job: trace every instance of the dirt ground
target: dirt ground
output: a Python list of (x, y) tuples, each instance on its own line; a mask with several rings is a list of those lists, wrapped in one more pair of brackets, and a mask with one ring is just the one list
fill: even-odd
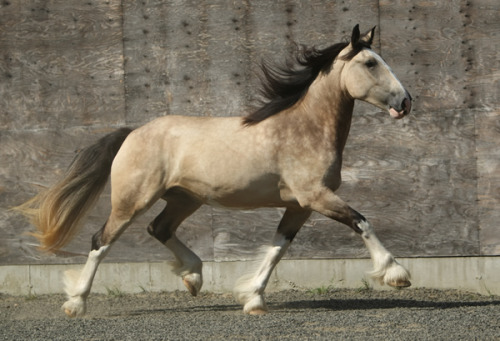
[(198, 297), (192, 297), (186, 292), (126, 294), (115, 291), (105, 295), (93, 295), (89, 297), (87, 314), (84, 318), (70, 319), (59, 309), (65, 299), (63, 295), (48, 295), (32, 297), (19, 297), (0, 295), (0, 340), (240, 340), (449, 340), (500, 340), (500, 296), (483, 296), (466, 292), (413, 289), (386, 291), (377, 291), (368, 289), (350, 290), (338, 290), (330, 288), (319, 288), (311, 291), (286, 291), (267, 294), (270, 313), (262, 316), (250, 316), (242, 313), (242, 308), (230, 294), (201, 293)]

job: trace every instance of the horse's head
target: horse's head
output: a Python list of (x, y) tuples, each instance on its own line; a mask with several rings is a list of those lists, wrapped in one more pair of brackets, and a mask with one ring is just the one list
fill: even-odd
[(365, 101), (382, 109), (388, 110), (391, 116), (397, 119), (401, 118), (410, 113), (412, 99), (409, 93), (403, 86), (383, 59), (370, 48), (374, 35), (375, 28), (361, 37), (358, 24), (353, 29), (350, 44), (340, 53), (339, 58), (345, 62), (341, 76), (341, 81), (345, 89), (349, 94), (353, 98)]

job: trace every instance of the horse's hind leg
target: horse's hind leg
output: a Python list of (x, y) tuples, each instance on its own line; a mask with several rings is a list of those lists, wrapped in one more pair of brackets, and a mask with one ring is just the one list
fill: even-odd
[[(86, 300), (89, 294), (95, 274), (100, 263), (108, 253), (111, 246), (119, 237), (131, 223), (135, 217), (148, 209), (159, 197), (158, 193), (153, 191), (145, 195), (140, 191), (128, 191), (124, 188), (117, 185), (112, 191), (112, 209), (109, 217), (103, 228), (94, 235), (92, 239), (92, 247), (85, 265), (81, 271), (67, 271), (65, 274), (65, 289), (68, 299), (62, 307), (66, 314), (71, 317), (80, 316), (84, 314), (86, 309)], [(127, 182), (127, 187), (131, 186), (131, 182)], [(137, 193), (133, 196), (129, 193)]]
[(66, 271), (64, 279), (65, 289), (68, 299), (63, 305), (62, 308), (67, 315), (71, 317), (81, 316), (85, 314), (86, 310), (86, 300), (90, 292), (91, 286), (99, 265), (108, 253), (112, 243), (130, 223), (129, 219), (125, 220), (119, 219), (113, 212), (106, 223), (100, 231), (93, 236), (92, 249), (89, 254), (84, 268), (80, 271), (76, 271), (72, 270)]
[(256, 272), (243, 277), (238, 280), (235, 290), (235, 294), (238, 301), (244, 305), (244, 312), (250, 314), (263, 314), (267, 312), (267, 308), (264, 299), (264, 292), (272, 272), (288, 248), (296, 234), (311, 214), (311, 211), (300, 209), (287, 209), (280, 223), (271, 245), (265, 254), (264, 259), (258, 268)]
[(160, 213), (148, 227), (148, 232), (168, 248), (174, 255), (177, 261), (174, 266), (173, 272), (182, 277), (183, 283), (192, 295), (196, 296), (199, 292), (203, 283), (202, 274), (202, 260), (176, 237), (175, 232), (178, 227), (183, 221), (200, 207), (201, 203), (188, 195), (184, 193), (176, 193), (178, 194), (166, 196), (167, 204), (163, 211)]

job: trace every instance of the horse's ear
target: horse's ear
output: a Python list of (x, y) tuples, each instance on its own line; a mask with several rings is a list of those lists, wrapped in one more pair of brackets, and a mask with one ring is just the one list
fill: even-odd
[(361, 36), (361, 40), (369, 44), (369, 45), (373, 45), (372, 44), (374, 38), (376, 26), (374, 26), (371, 30), (364, 34), (362, 38)]
[(373, 26), (373, 28), (369, 31), (365, 33), (365, 35), (360, 39), (367, 42), (367, 43), (371, 45), (373, 43), (373, 39), (375, 36), (375, 28), (378, 26)]
[(353, 29), (351, 37), (351, 45), (353, 45), (353, 46), (359, 41), (360, 37), (359, 23)]

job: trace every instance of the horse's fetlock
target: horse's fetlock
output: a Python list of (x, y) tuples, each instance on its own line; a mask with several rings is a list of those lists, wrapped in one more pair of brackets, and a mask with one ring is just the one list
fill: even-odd
[(372, 232), (372, 228), (368, 221), (364, 220), (362, 220), (354, 224), (357, 226), (356, 227), (355, 231), (360, 234), (363, 238), (368, 239), (370, 236)]

